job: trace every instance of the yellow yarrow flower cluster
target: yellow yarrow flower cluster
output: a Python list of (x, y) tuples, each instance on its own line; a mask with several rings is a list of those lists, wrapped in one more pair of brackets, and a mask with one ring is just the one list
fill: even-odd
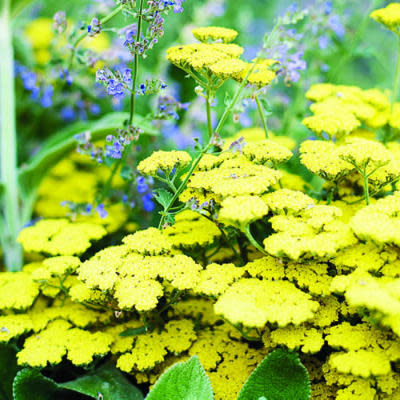
[(345, 248), (355, 244), (357, 241), (348, 225), (336, 218), (341, 216), (341, 211), (337, 207), (318, 205), (301, 212), (298, 216), (284, 215), (278, 215), (271, 218), (272, 227), (277, 233), (272, 234), (264, 240), (264, 245), (267, 252), (274, 256), (288, 258), (294, 260), (315, 258), (323, 260), (334, 256), (339, 249)]
[(370, 15), (370, 17), (383, 25), (389, 29), (397, 32), (400, 25), (400, 7), (399, 3), (391, 3), (384, 8), (374, 10)]
[(377, 244), (379, 246), (393, 244), (400, 247), (400, 192), (396, 192), (394, 195), (386, 197), (377, 201), (375, 204), (372, 204), (359, 210), (351, 220), (351, 225), (356, 235), (362, 240), (367, 240)]
[(161, 170), (167, 177), (175, 167), (177, 169), (182, 169), (188, 166), (191, 162), (191, 158), (189, 154), (183, 151), (160, 151), (155, 152), (149, 157), (141, 161), (138, 166), (138, 171), (145, 175), (156, 176)]
[(244, 228), (256, 220), (261, 220), (264, 216), (268, 214), (268, 207), (262, 199), (257, 196), (244, 195), (236, 197), (228, 197), (222, 201), (221, 208), (218, 219), (225, 224), (234, 226), (240, 229)]
[(330, 136), (339, 139), (344, 136), (351, 134), (356, 134), (357, 128), (363, 124), (367, 127), (373, 129), (380, 128), (388, 124), (391, 117), (391, 104), (387, 94), (377, 89), (371, 89), (363, 90), (355, 86), (335, 85), (327, 83), (323, 84), (316, 84), (311, 87), (306, 94), (307, 98), (315, 103), (311, 105), (311, 110), (315, 115), (307, 118), (302, 122), (315, 133), (320, 135), (324, 132)]
[(203, 27), (201, 28), (193, 29), (192, 32), (193, 36), (200, 41), (206, 43), (210, 41), (212, 42), (219, 41), (226, 43), (230, 43), (235, 39), (238, 34), (238, 32), (232, 29), (225, 28), (221, 27)]
[(235, 30), (219, 27), (206, 27), (194, 29), (192, 32), (195, 38), (202, 42), (193, 44), (176, 46), (172, 47), (167, 50), (167, 59), (176, 66), (191, 74), (197, 79), (196, 73), (204, 76), (208, 81), (210, 76), (218, 79), (223, 82), (231, 78), (241, 82), (247, 77), (248, 83), (260, 88), (270, 84), (276, 75), (272, 68), (276, 61), (272, 60), (258, 60), (250, 63), (239, 59), (243, 51), (242, 47), (231, 43), (235, 38), (237, 34)]
[(23, 229), (18, 236), (18, 240), (23, 246), (26, 251), (38, 253), (44, 253), (52, 255), (77, 255), (81, 254), (89, 248), (92, 240), (98, 240), (106, 235), (106, 231), (102, 226), (89, 223), (72, 223), (65, 219), (49, 219), (39, 221), (34, 225)]

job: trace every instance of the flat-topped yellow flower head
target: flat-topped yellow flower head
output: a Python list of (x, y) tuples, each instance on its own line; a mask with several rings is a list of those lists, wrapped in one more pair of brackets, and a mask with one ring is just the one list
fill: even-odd
[(193, 36), (200, 41), (206, 43), (210, 41), (219, 41), (225, 43), (230, 43), (235, 39), (238, 34), (238, 32), (232, 29), (221, 27), (210, 26), (212, 27), (204, 27), (193, 29), (192, 32)]
[(392, 3), (384, 8), (378, 9), (372, 12), (370, 15), (371, 18), (380, 23), (390, 30), (397, 32), (400, 25), (400, 3)]

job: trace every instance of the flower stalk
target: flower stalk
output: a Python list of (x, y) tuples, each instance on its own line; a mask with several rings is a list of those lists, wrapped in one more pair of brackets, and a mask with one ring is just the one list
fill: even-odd
[(11, 22), (10, 7), (10, 0), (3, 0), (0, 12), (0, 52), (2, 59), (0, 66), (0, 163), (1, 202), (0, 227), (2, 232), (1, 239), (1, 244), (4, 255), (4, 261), (7, 269), (11, 271), (17, 271), (21, 269), (22, 265), (22, 250), (16, 239), (20, 229), (19, 196), (17, 158), (16, 125), (16, 116), (14, 82), (14, 69)]

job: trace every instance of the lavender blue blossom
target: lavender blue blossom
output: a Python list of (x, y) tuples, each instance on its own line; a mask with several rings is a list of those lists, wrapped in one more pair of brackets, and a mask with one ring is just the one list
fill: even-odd
[(153, 195), (152, 193), (147, 193), (141, 198), (143, 205), (143, 207), (146, 212), (151, 212), (154, 210), (155, 206), (154, 202), (152, 201)]
[(186, 0), (147, 0), (147, 7), (142, 12), (143, 18), (148, 24), (147, 29), (142, 34), (138, 41), (137, 38), (137, 26), (134, 24), (129, 26), (129, 28), (123, 31), (124, 40), (123, 44), (129, 49), (132, 55), (144, 55), (146, 51), (152, 48), (164, 34), (164, 21), (163, 14), (167, 14), (169, 10), (173, 9), (173, 12), (178, 13), (183, 11), (182, 3)]
[(104, 204), (100, 203), (96, 208), (96, 210), (99, 216), (103, 219), (107, 217), (108, 216), (108, 212), (105, 209), (105, 208)]
[(136, 180), (137, 189), (138, 193), (145, 193), (149, 188), (149, 187), (146, 181), (146, 178), (142, 176), (139, 176)]
[(126, 92), (130, 90), (131, 82), (132, 82), (131, 69), (118, 67), (113, 72), (107, 68), (99, 69), (96, 72), (96, 82), (102, 83), (106, 88), (107, 94), (113, 97), (118, 100), (125, 97)]
[(67, 24), (66, 15), (64, 11), (58, 11), (54, 14), (53, 19), (53, 29), (56, 33), (61, 34), (65, 32), (67, 28)]
[(100, 33), (101, 31), (101, 25), (99, 20), (97, 17), (93, 17), (91, 23), (87, 26), (88, 36), (93, 37), (94, 37)]

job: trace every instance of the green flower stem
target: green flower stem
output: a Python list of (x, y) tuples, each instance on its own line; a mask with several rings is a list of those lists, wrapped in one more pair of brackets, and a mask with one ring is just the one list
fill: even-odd
[(364, 186), (364, 191), (366, 204), (368, 205), (370, 204), (369, 197), (369, 180), (368, 175), (366, 172), (366, 166), (362, 174)]
[(248, 72), (242, 82), (240, 86), (236, 92), (234, 97), (228, 107), (226, 107), (224, 112), (215, 130), (215, 134), (219, 134), (226, 121), (226, 120), (236, 104), (243, 90), (247, 83), (248, 79), (250, 75), (254, 70), (259, 61), (259, 59), (257, 58)]
[(11, 21), (10, 12), (10, 0), (2, 0), (2, 4), (0, 13), (0, 53), (2, 58), (0, 64), (0, 137), (0, 182), (4, 185), (1, 197), (1, 211), (3, 217), (0, 229), (1, 245), (3, 249), (5, 266), (8, 270), (13, 271), (21, 270), (22, 264), (22, 250), (20, 245), (16, 241), (17, 236), (21, 226), (19, 208), (19, 193), (17, 167), (16, 109), (15, 104), (13, 55)]
[(269, 137), (267, 123), (267, 119), (264, 113), (264, 111), (261, 103), (259, 99), (258, 95), (255, 95), (255, 99), (260, 117), (264, 130), (266, 138), (268, 139)]
[[(74, 43), (72, 47), (72, 51), (70, 56), (69, 65), (69, 69), (72, 67), (77, 48), (81, 41), (87, 36), (88, 32), (86, 30), (80, 34)], [(100, 20), (100, 24), (101, 26), (105, 24), (111, 20), (114, 17), (119, 14), (119, 13), (124, 7), (123, 3), (120, 6), (116, 8), (109, 14)]]
[[(135, 54), (134, 59), (134, 65), (132, 81), (130, 108), (129, 125), (132, 125), (133, 119), (134, 119), (135, 109), (136, 85), (139, 69), (139, 61), (138, 54)], [(138, 18), (137, 25), (137, 29), (136, 42), (140, 42), (142, 27), (143, 16), (142, 16), (144, 0), (140, 0), (139, 11), (137, 17)]]
[(393, 91), (391, 101), (391, 109), (393, 112), (393, 107), (396, 100), (399, 88), (400, 76), (400, 36), (399, 34), (397, 35), (398, 41), (397, 60), (396, 65), (394, 81), (393, 87)]
[(268, 254), (260, 245), (252, 235), (250, 229), (250, 225), (246, 225), (248, 226), (244, 227), (244, 232), (246, 236), (252, 245), (259, 251), (263, 254), (268, 255)]
[(210, 137), (209, 143), (202, 150), (198, 155), (192, 162), (191, 166), (188, 172), (172, 198), (163, 212), (159, 223), (158, 228), (160, 229), (164, 226), (165, 219), (169, 211), (179, 197), (179, 195), (185, 190), (188, 181), (202, 158), (207, 152), (212, 145), (214, 137), (219, 134), (228, 116), (232, 111), (235, 105), (239, 99), (242, 92), (244, 88), (247, 83), (248, 78), (253, 71), (255, 67), (259, 60), (257, 59), (246, 75), (237, 91), (236, 92), (234, 97), (229, 105), (225, 110), (215, 130)]
[(166, 216), (181, 193), (183, 192), (187, 185), (187, 183), (191, 176), (193, 172), (210, 146), (211, 140), (210, 143), (203, 149), (192, 163), (190, 168), (185, 178), (180, 185), (170, 201), (164, 211), (162, 216), (161, 217), (158, 228), (160, 229), (163, 227)]
[(210, 88), (207, 88), (206, 93), (206, 103), (207, 121), (208, 137), (211, 138), (213, 133), (212, 123), (211, 116), (211, 103), (210, 105), (211, 92)]

